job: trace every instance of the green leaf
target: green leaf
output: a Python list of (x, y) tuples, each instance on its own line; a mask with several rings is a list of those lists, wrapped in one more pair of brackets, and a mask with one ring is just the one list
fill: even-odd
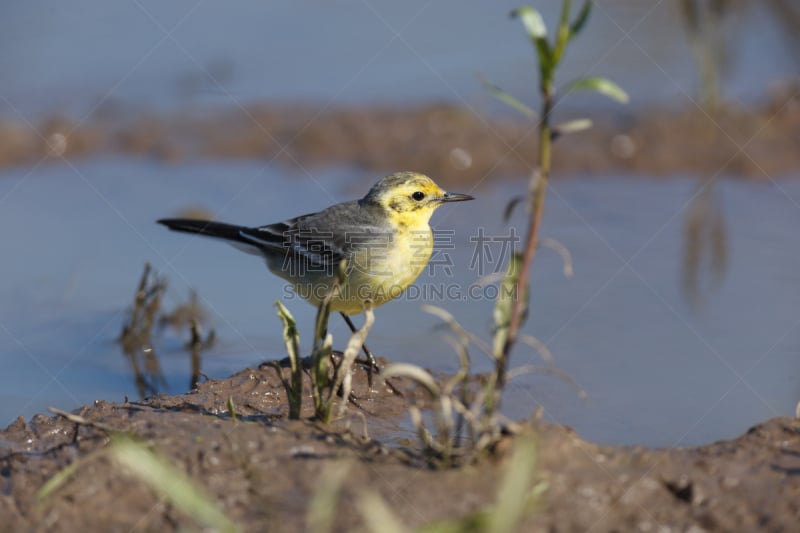
[(566, 46), (566, 45), (570, 38), (570, 33), (569, 18), (571, 7), (571, 0), (563, 0), (562, 6), (562, 10), (556, 34), (555, 45), (552, 57), (554, 65), (558, 65), (562, 59)]
[(570, 39), (574, 38), (585, 26), (589, 18), (593, 4), (592, 0), (586, 0), (577, 17), (573, 22), (570, 27)]
[(541, 15), (536, 9), (529, 7), (521, 7), (512, 11), (510, 15), (513, 18), (519, 18), (527, 31), (531, 39), (542, 39), (547, 37), (547, 28)]
[(516, 110), (531, 120), (538, 120), (538, 116), (536, 112), (528, 106), (499, 87), (491, 83), (482, 76), (478, 75), (480, 80), (485, 89), (489, 91), (495, 98)]
[(589, 129), (593, 126), (593, 122), (589, 119), (576, 119), (557, 125), (552, 129), (551, 136), (554, 139), (559, 137), (565, 135), (582, 131)]
[(605, 78), (599, 77), (586, 77), (575, 80), (558, 92), (563, 95), (573, 92), (584, 91), (594, 91), (622, 103), (626, 103), (630, 100), (628, 94), (617, 84)]
[(536, 10), (530, 7), (524, 7), (513, 10), (510, 14), (512, 18), (519, 18), (523, 24), (529, 36), (536, 48), (538, 56), (542, 83), (548, 82), (552, 79), (552, 75), (555, 63), (554, 60), (553, 52), (547, 40), (547, 29), (541, 14)]

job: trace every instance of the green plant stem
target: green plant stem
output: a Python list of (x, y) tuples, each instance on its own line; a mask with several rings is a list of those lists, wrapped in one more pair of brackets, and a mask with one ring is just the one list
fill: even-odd
[(528, 301), (530, 271), (538, 244), (540, 227), (551, 166), (551, 135), (550, 118), (554, 101), (554, 92), (552, 80), (546, 79), (541, 82), (542, 96), (542, 109), (539, 130), (539, 152), (540, 166), (532, 172), (530, 180), (529, 204), (530, 214), (521, 268), (514, 289), (515, 300), (510, 320), (508, 334), (503, 347), (502, 356), (496, 359), (496, 390), (501, 390), (506, 383), (507, 363), (525, 317)]

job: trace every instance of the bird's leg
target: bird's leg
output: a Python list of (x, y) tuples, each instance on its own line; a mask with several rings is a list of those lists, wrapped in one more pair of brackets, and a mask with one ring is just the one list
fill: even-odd
[[(369, 366), (368, 379), (370, 388), (372, 385), (372, 375), (373, 369), (379, 371), (380, 369), (375, 358), (365, 343), (362, 345), (362, 349), (367, 359)], [(348, 315), (342, 312), (339, 312), (344, 320), (353, 333), (357, 333), (357, 329)]]

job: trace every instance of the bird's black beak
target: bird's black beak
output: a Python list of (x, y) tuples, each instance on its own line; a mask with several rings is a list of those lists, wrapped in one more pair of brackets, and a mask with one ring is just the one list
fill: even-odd
[(473, 196), (465, 194), (453, 193), (445, 193), (437, 199), (442, 203), (448, 202), (454, 202), (474, 200)]

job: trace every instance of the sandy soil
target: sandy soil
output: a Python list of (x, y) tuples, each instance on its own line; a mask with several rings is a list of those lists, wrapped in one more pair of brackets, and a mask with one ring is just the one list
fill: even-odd
[[(460, 468), (434, 469), (412, 441), (405, 445), (398, 421), (405, 409), (403, 399), (381, 386), (370, 392), (360, 371), (354, 385), (362, 408), (350, 407), (346, 417), (327, 427), (306, 418), (300, 421), (287, 421), (285, 394), (273, 368), (246, 369), (225, 380), (208, 380), (191, 393), (117, 404), (98, 402), (75, 411), (88, 420), (133, 433), (176, 464), (246, 531), (304, 531), (308, 509), (320, 477), (334, 465), (346, 464), (347, 476), (339, 495), (334, 530), (353, 531), (365, 526), (355, 502), (364, 491), (380, 495), (407, 526), (416, 527), (439, 520), (470, 516), (494, 505), (513, 437), (501, 444), (495, 454)], [(582, 440), (566, 427), (534, 423), (525, 426), (537, 440), (537, 461), (533, 478), (546, 487), (536, 503), (527, 507), (521, 531), (793, 531), (800, 522), (800, 421), (785, 418), (769, 420), (736, 439), (697, 448), (661, 450), (600, 446)], [(109, 445), (109, 432), (56, 417), (38, 415), (28, 422), (20, 418), (0, 434), (0, 531), (41, 530), (166, 531), (199, 529), (197, 523), (103, 455), (91, 452)], [(82, 458), (75, 473), (54, 493), (38, 503), (35, 494), (50, 477)], [(237, 420), (228, 416), (228, 397), (236, 405)]]

